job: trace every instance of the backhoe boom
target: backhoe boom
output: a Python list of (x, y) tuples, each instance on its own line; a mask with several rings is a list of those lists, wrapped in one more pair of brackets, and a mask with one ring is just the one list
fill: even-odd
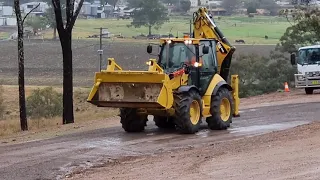
[(231, 45), (227, 39), (220, 30), (210, 17), (206, 8), (199, 8), (199, 10), (198, 11), (194, 13), (194, 17), (193, 21), (194, 25), (194, 33), (193, 31), (194, 38), (201, 39), (214, 39), (218, 40), (217, 47), (217, 51), (221, 53), (217, 53), (218, 67), (219, 74), (227, 81), (229, 77), (229, 70), (233, 53), (235, 52), (235, 47)]

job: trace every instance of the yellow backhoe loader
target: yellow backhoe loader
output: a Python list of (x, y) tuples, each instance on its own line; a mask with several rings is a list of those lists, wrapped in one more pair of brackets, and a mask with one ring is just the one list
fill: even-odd
[[(147, 61), (148, 71), (134, 71), (124, 70), (117, 64), (113, 58), (108, 59), (107, 69), (96, 73), (94, 85), (90, 93), (87, 101), (99, 107), (111, 107), (120, 108), (120, 114), (122, 127), (127, 132), (140, 132), (144, 130), (148, 120), (147, 115), (153, 115), (155, 123), (159, 128), (176, 128), (180, 133), (192, 134), (198, 131), (203, 118), (205, 118), (209, 128), (213, 130), (223, 130), (228, 128), (232, 122), (232, 117), (239, 117), (238, 76), (232, 74), (230, 86), (228, 83), (229, 77), (229, 69), (232, 57), (235, 50), (229, 43), (209, 16), (206, 8), (200, 8), (193, 16), (194, 25), (193, 32), (193, 37), (175, 38), (168, 38), (160, 39), (160, 52), (158, 52), (158, 59), (151, 59)], [(154, 46), (150, 45), (147, 48), (147, 52), (151, 54)]]

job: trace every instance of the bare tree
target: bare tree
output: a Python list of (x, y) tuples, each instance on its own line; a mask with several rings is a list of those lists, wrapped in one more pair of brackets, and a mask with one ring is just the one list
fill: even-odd
[(77, 18), (84, 1), (85, 0), (80, 0), (75, 11), (75, 4), (76, 0), (66, 0), (66, 9), (65, 7), (66, 21), (64, 26), (62, 15), (62, 10), (60, 0), (52, 0), (53, 7), (55, 13), (56, 25), (58, 32), (62, 49), (63, 59), (63, 124), (74, 123), (73, 100), (73, 73), (72, 58), (73, 60), (72, 51), (72, 31)]
[(19, 94), (19, 102), (20, 120), (21, 130), (24, 131), (28, 130), (28, 126), (26, 114), (26, 110), (25, 91), (24, 70), (24, 38), (23, 40), (24, 32), (24, 22), (28, 15), (40, 5), (40, 4), (32, 9), (26, 16), (22, 19), (20, 7), (20, 0), (14, 0), (14, 5), (17, 22), (18, 30), (18, 58), (19, 70), (18, 74)]

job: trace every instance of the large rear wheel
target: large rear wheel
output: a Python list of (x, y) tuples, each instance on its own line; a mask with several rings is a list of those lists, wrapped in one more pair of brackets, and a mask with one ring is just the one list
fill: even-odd
[(222, 130), (227, 129), (232, 121), (233, 107), (232, 99), (230, 91), (228, 89), (221, 87), (223, 88), (220, 88), (216, 95), (212, 97), (211, 103), (211, 107), (210, 111), (212, 115), (212, 116), (207, 118), (206, 121), (207, 122), (210, 129), (215, 130)]
[(122, 127), (126, 132), (140, 132), (144, 131), (148, 118), (147, 120), (147, 115), (140, 115), (137, 113), (137, 109), (129, 108), (121, 108), (120, 111), (120, 115)]
[(178, 94), (175, 94), (174, 97), (175, 118), (175, 122), (177, 130), (182, 133), (187, 134), (191, 134), (195, 133), (199, 130), (201, 122), (202, 114), (202, 108), (201, 97), (197, 91), (191, 90), (191, 91)]

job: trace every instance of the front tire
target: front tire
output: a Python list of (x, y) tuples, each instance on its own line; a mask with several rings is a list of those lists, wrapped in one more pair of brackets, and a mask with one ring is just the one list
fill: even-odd
[(224, 130), (230, 127), (230, 123), (232, 122), (233, 106), (231, 94), (229, 90), (225, 88), (220, 88), (216, 95), (212, 97), (210, 113), (212, 114), (212, 116), (207, 118), (206, 121), (208, 125), (211, 130)]
[(312, 88), (305, 88), (306, 95), (307, 94), (313, 94), (314, 89)]
[(202, 104), (201, 97), (197, 91), (191, 90), (191, 91), (178, 94), (175, 94), (174, 97), (175, 118), (175, 122), (177, 130), (181, 133), (186, 134), (193, 134), (199, 131), (202, 115)]
[(147, 115), (140, 115), (137, 113), (137, 109), (129, 108), (120, 108), (120, 115), (122, 127), (126, 132), (140, 132), (144, 131), (148, 118), (147, 120)]

